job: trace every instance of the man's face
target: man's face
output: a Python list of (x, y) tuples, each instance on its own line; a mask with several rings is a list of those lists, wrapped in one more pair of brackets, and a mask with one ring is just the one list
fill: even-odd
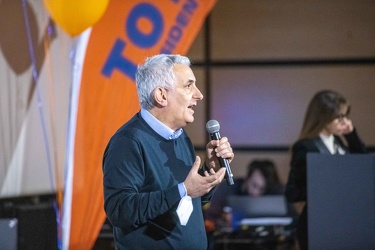
[(202, 100), (203, 96), (199, 89), (197, 88), (196, 83), (196, 79), (190, 67), (186, 65), (175, 65), (173, 69), (175, 73), (176, 77), (176, 81), (174, 85), (173, 89), (167, 91), (167, 99), (168, 103), (166, 108), (168, 113), (167, 124), (169, 126), (174, 130), (185, 126), (189, 123), (194, 122), (194, 112), (193, 108), (197, 105), (198, 100)]

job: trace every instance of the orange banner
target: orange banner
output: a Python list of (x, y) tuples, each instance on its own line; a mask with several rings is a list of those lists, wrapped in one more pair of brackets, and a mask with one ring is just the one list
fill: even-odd
[(215, 4), (215, 0), (157, 0), (151, 1), (111, 0), (106, 12), (100, 21), (93, 27), (87, 48), (83, 68), (79, 98), (76, 128), (71, 216), (70, 239), (69, 249), (92, 249), (105, 218), (102, 185), (102, 158), (105, 147), (111, 135), (140, 109), (134, 81), (136, 66), (147, 57), (161, 53), (176, 53), (184, 55), (187, 51), (201, 27), (206, 16)]

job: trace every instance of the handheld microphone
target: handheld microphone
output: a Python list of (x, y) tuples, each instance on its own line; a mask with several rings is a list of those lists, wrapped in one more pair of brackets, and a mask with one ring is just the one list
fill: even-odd
[[(207, 122), (206, 127), (207, 130), (210, 136), (211, 140), (220, 140), (221, 137), (219, 132), (220, 128), (219, 122), (215, 120), (211, 120)], [(234, 185), (233, 174), (232, 174), (230, 166), (228, 160), (221, 157), (219, 157), (219, 162), (221, 167), (225, 167), (226, 169), (226, 173), (225, 177), (226, 179), (227, 185)]]

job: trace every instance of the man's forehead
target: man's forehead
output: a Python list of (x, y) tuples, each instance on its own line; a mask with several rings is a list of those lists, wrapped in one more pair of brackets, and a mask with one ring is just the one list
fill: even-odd
[(189, 66), (187, 65), (181, 64), (177, 64), (173, 66), (173, 69), (177, 77), (183, 77), (185, 82), (195, 82), (196, 80), (195, 76), (193, 72)]

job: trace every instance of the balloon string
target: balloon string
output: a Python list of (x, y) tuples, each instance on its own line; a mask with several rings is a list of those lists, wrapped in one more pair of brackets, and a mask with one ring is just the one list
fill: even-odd
[[(51, 157), (50, 149), (46, 126), (43, 109), (43, 103), (38, 84), (38, 77), (37, 66), (34, 48), (32, 40), (31, 30), (29, 21), (29, 17), (27, 9), (27, 4), (26, 0), (22, 0), (22, 8), (27, 37), (29, 50), (32, 66), (32, 75), (35, 86), (36, 93), (37, 99), (37, 105), (41, 122), (42, 128), (43, 137), (45, 144), (45, 148), (47, 157), (47, 161), (50, 183), (52, 190), (56, 190), (55, 184), (53, 180), (53, 173)], [(60, 230), (60, 215), (58, 206), (54, 205), (54, 209), (56, 217), (57, 222), (57, 226), (58, 233)], [(58, 246), (61, 250), (61, 240), (59, 232), (58, 234)]]
[[(55, 94), (53, 82), (53, 71), (52, 64), (50, 58), (49, 48), (51, 44), (52, 36), (55, 36), (54, 26), (51, 19), (48, 24), (46, 29), (47, 33), (44, 37), (44, 41), (45, 57), (47, 72), (47, 78), (48, 78), (47, 82), (53, 83), (51, 84), (48, 93), (49, 91), (48, 97), (50, 106), (51, 106), (50, 110), (51, 130), (52, 141), (56, 142), (56, 135), (55, 124), (56, 120), (54, 111), (56, 106), (55, 107), (54, 94)], [(56, 188), (57, 194), (57, 200), (60, 207), (62, 203), (61, 194), (60, 195), (62, 189), (61, 186), (58, 168), (59, 164), (58, 155), (55, 149), (54, 153), (55, 177)]]
[[(51, 131), (53, 141), (57, 141), (55, 137), (56, 133), (54, 122), (56, 121), (55, 116), (55, 102), (53, 97), (55, 92), (53, 86), (53, 68), (51, 63), (49, 50), (51, 43), (52, 38), (56, 35), (55, 27), (53, 22), (50, 18), (47, 27), (47, 33), (44, 37), (45, 61), (46, 59), (48, 82), (52, 83), (51, 92), (50, 90), (48, 95), (49, 99), (49, 102), (51, 106), (50, 110), (53, 110), (50, 112), (51, 120)], [(56, 193), (56, 202), (54, 202), (54, 206), (56, 213), (56, 219), (58, 227), (58, 249), (62, 249), (62, 211), (63, 195), (63, 191), (62, 187), (61, 180), (58, 169), (60, 164), (59, 157), (55, 150), (54, 156), (55, 171)]]

